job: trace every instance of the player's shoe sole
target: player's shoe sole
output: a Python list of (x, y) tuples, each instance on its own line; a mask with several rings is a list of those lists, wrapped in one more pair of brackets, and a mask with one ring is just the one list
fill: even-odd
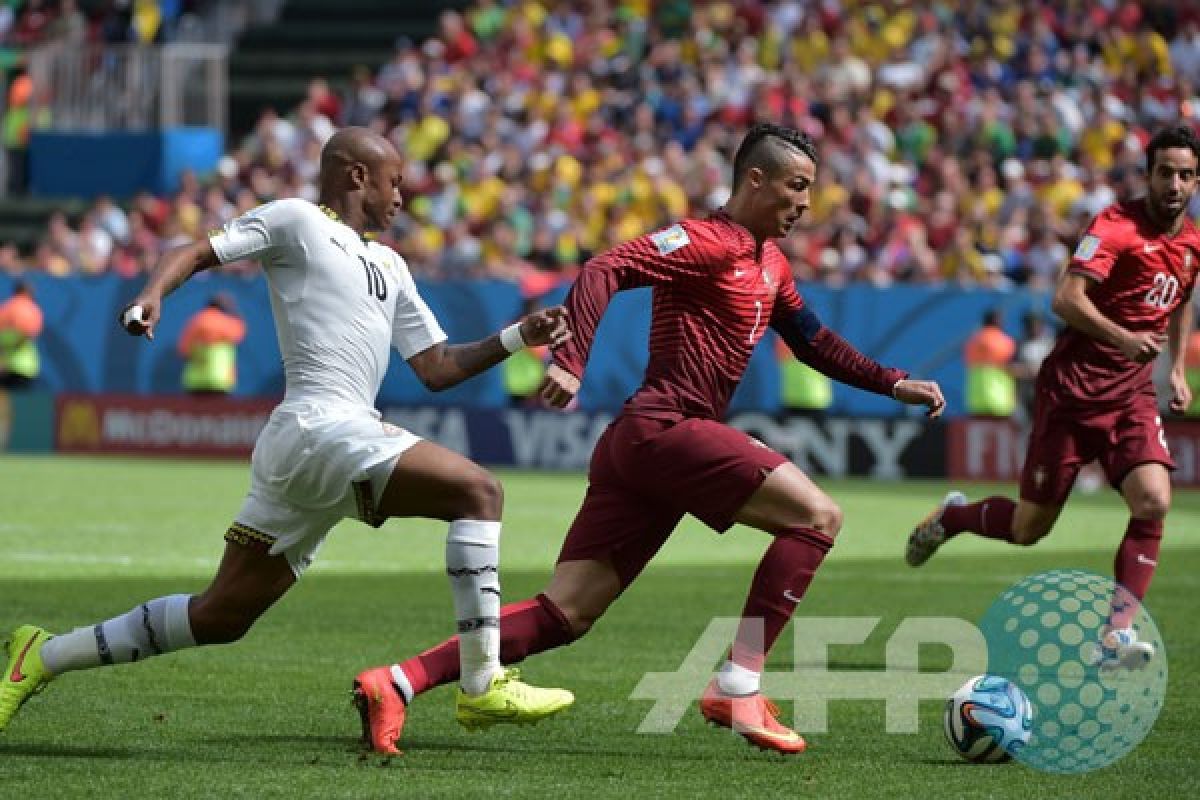
[(44, 629), (31, 625), (24, 625), (15, 629), (4, 642), (7, 658), (3, 674), (0, 678), (0, 731), (4, 730), (21, 706), (32, 696), (41, 691), (54, 677), (45, 667), (40, 656), (41, 646), (53, 635)]
[(916, 526), (908, 538), (905, 554), (905, 561), (912, 567), (922, 566), (947, 539), (941, 520), (946, 508), (950, 506), (960, 506), (966, 504), (966, 497), (961, 492), (951, 491), (945, 497), (939, 507), (932, 512)]
[(390, 669), (385, 666), (362, 671), (353, 682), (352, 701), (359, 713), (362, 730), (362, 743), (364, 747), (385, 755), (399, 755), (403, 753), (396, 746), (402, 732), (406, 717), (406, 703), (392, 683)]
[(771, 701), (759, 694), (742, 697), (734, 697), (722, 694), (717, 687), (715, 679), (706, 690), (700, 702), (700, 712), (709, 724), (730, 729), (739, 734), (752, 745), (764, 751), (793, 755), (803, 753), (807, 746), (805, 740), (796, 732), (778, 723), (779, 710)]
[(518, 680), (519, 674), (515, 668), (510, 668), (493, 678), (488, 690), (477, 696), (467, 695), (459, 688), (456, 698), (456, 720), (468, 731), (486, 730), (497, 724), (533, 725), (550, 716), (566, 710), (574, 703), (574, 697), (570, 690), (534, 687)]

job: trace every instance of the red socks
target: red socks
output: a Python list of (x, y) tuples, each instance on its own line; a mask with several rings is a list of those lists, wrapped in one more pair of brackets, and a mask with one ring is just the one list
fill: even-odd
[(944, 509), (941, 519), (941, 523), (948, 537), (964, 532), (972, 532), (984, 537), (1012, 542), (1012, 522), (1017, 504), (1007, 497), (991, 496), (975, 503), (959, 506), (948, 506)]
[(761, 673), (768, 652), (792, 616), (797, 604), (811, 583), (814, 573), (833, 544), (830, 537), (811, 528), (795, 526), (777, 532), (774, 540), (767, 549), (755, 573), (732, 650), (731, 661), (751, 671)]
[(1131, 518), (1114, 560), (1114, 579), (1125, 591), (1118, 589), (1114, 597), (1110, 625), (1114, 628), (1128, 628), (1135, 617), (1140, 601), (1144, 598), (1156, 569), (1165, 521), (1161, 519), (1143, 519)]
[[(542, 593), (534, 598), (507, 605), (500, 609), (501, 661), (505, 665), (519, 662), (526, 657), (570, 642), (575, 638), (565, 617), (557, 606)], [(400, 664), (411, 685), (415, 696), (440, 685), (457, 681), (460, 675), (458, 636), (452, 638)]]

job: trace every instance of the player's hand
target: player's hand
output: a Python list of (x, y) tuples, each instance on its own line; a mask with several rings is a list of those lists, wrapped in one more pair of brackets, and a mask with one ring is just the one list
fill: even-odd
[(565, 408), (580, 390), (580, 379), (568, 371), (555, 364), (549, 364), (539, 390), (540, 397), (549, 405), (556, 408)]
[(548, 345), (552, 347), (556, 347), (568, 341), (572, 335), (568, 325), (566, 309), (562, 306), (555, 306), (534, 312), (523, 318), (520, 324), (520, 330), (523, 339), (528, 346), (537, 346)]
[(1127, 358), (1138, 363), (1147, 363), (1154, 360), (1159, 354), (1167, 342), (1167, 338), (1165, 334), (1148, 331), (1141, 332), (1129, 332), (1120, 343), (1119, 348)]
[(1170, 374), (1170, 384), (1172, 391), (1172, 395), (1169, 405), (1171, 412), (1178, 414), (1184, 414), (1192, 404), (1193, 393), (1185, 375), (1182, 371), (1173, 369)]
[(911, 380), (899, 380), (893, 388), (893, 397), (903, 403), (911, 405), (923, 405), (927, 407), (926, 416), (931, 419), (939, 417), (945, 409), (945, 401), (939, 385), (935, 381)]
[(143, 294), (137, 297), (123, 309), (118, 321), (128, 334), (135, 336), (143, 336), (152, 341), (154, 337), (154, 329), (160, 317), (161, 298), (155, 295)]

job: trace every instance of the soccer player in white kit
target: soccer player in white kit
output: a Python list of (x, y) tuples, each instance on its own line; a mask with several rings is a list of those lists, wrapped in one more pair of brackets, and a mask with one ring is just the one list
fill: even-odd
[[(525, 345), (557, 345), (570, 336), (563, 308), (539, 310), (485, 341), (448, 346), (444, 332), (420, 296), (401, 256), (364, 235), (388, 227), (399, 206), (403, 160), (389, 141), (363, 128), (346, 128), (330, 138), (321, 155), (319, 205), (293, 197), (257, 207), (207, 238), (168, 252), (121, 320), (131, 334), (152, 338), (164, 297), (196, 272), (220, 264), (254, 257), (264, 266), (286, 378), (286, 394), (258, 438), (253, 454), (251, 488), (228, 533), (224, 557), (210, 586), (197, 596), (179, 594), (153, 599), (120, 616), (57, 636), (31, 624), (19, 627), (7, 641), (8, 661), (0, 683), (0, 731), (27, 699), (63, 672), (134, 661), (187, 647), (235, 641), (298, 580), (330, 530), (340, 519), (351, 516), (376, 527), (389, 517), (426, 517), (449, 521), (446, 558), (462, 650), (462, 677), (457, 697), (457, 719), (468, 728), (488, 727), (496, 722), (532, 723), (572, 704), (571, 692), (525, 685), (500, 666), (498, 551), (503, 489), (489, 472), (462, 456), (381, 421), (373, 404), (389, 362), (389, 346), (395, 347), (429, 389), (445, 389), (486, 370)], [(383, 702), (380, 687), (355, 682), (355, 698), (364, 722), (364, 742), (379, 752), (396, 753), (397, 732), (371, 729), (371, 703)]]

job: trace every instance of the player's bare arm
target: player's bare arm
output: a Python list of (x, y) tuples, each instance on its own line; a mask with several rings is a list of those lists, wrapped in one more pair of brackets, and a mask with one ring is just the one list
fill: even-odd
[[(121, 322), (129, 334), (136, 336), (144, 335), (152, 340), (154, 328), (161, 315), (162, 300), (194, 274), (217, 265), (219, 261), (208, 239), (204, 239), (169, 250), (161, 258), (145, 287), (123, 310)], [(141, 307), (140, 315), (129, 316), (128, 312), (135, 307)]]
[(1128, 358), (1139, 363), (1146, 363), (1153, 360), (1161, 351), (1166, 342), (1166, 336), (1152, 331), (1132, 332), (1117, 324), (1100, 312), (1086, 293), (1093, 279), (1083, 274), (1067, 270), (1061, 278), (1052, 301), (1052, 311), (1070, 326), (1096, 339), (1116, 347)]
[(1173, 413), (1182, 414), (1189, 408), (1193, 400), (1192, 391), (1186, 376), (1184, 355), (1186, 350), (1186, 344), (1191, 334), (1193, 326), (1193, 310), (1191, 301), (1184, 301), (1179, 304), (1171, 314), (1169, 320), (1167, 345), (1171, 360), (1171, 369), (1169, 375), (1170, 386), (1172, 391), (1169, 407)]
[(569, 340), (572, 335), (567, 323), (567, 312), (561, 305), (534, 312), (524, 317), (518, 325), (521, 342), (517, 347), (506, 347), (503, 331), (477, 342), (453, 345), (441, 342), (409, 358), (408, 363), (425, 386), (433, 391), (441, 391), (452, 387), (500, 363), (521, 346), (557, 346)]

